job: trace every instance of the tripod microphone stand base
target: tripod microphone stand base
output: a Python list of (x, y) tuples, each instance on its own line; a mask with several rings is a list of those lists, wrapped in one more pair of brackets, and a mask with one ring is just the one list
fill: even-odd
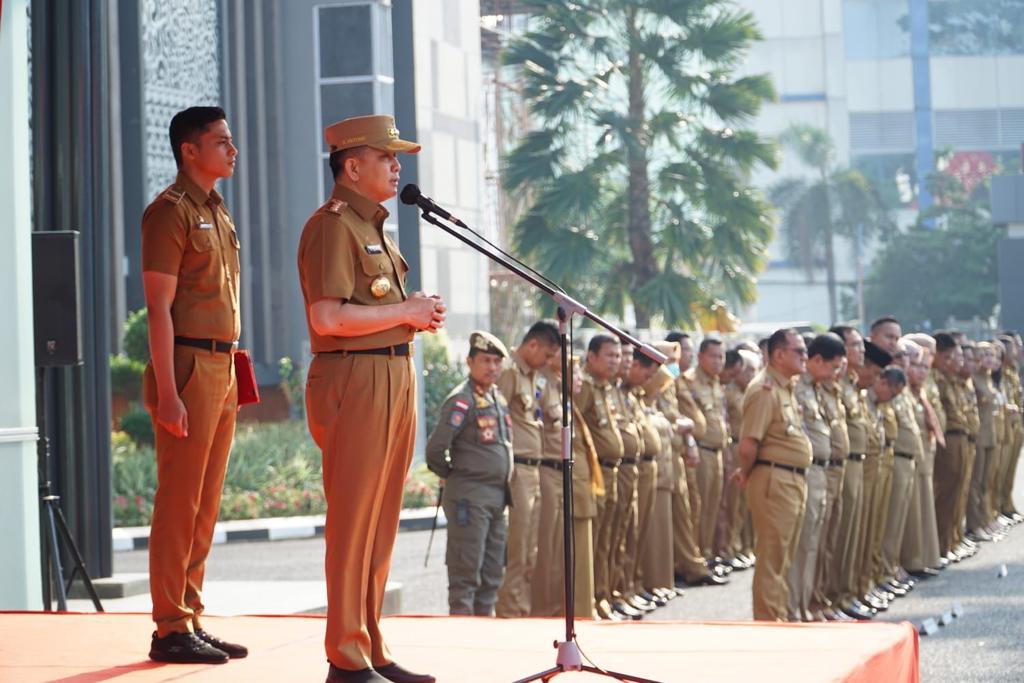
[(581, 651), (575, 641), (557, 641), (553, 644), (557, 650), (556, 665), (549, 669), (515, 681), (515, 683), (530, 683), (534, 681), (549, 681), (560, 673), (579, 671), (596, 674), (623, 681), (629, 681), (635, 683), (659, 683), (652, 680), (617, 672), (606, 670), (583, 664)]

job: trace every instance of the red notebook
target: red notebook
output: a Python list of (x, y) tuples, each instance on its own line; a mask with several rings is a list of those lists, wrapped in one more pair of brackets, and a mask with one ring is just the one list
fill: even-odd
[(234, 363), (238, 394), (238, 406), (260, 402), (259, 392), (252, 361), (247, 351), (239, 350), (234, 353)]

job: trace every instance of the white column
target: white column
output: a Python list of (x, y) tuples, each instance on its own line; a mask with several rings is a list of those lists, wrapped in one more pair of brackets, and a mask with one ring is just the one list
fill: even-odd
[(3, 560), (0, 564), (0, 609), (42, 609), (39, 541), (34, 368), (31, 251), (31, 207), (28, 87), (27, 0), (7, 0), (2, 3), (0, 22), (0, 227), (0, 318), (7, 333), (0, 335), (0, 516), (3, 530)]

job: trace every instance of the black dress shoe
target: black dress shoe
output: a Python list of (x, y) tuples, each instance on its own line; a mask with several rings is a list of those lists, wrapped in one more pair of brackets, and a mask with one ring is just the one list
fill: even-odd
[(862, 611), (855, 609), (852, 606), (844, 610), (841, 611), (852, 619), (860, 621), (866, 621), (872, 619), (873, 616), (870, 612)]
[(925, 580), (932, 577), (939, 575), (939, 571), (930, 567), (926, 567), (922, 569), (910, 572), (910, 575), (920, 580)]
[(625, 601), (618, 599), (611, 602), (612, 610), (632, 620), (639, 620), (643, 618), (644, 612), (637, 610), (629, 605)]
[(372, 668), (367, 668), (355, 671), (342, 669), (333, 665), (330, 665), (326, 683), (387, 683), (388, 679), (379, 674)]
[(668, 599), (655, 592), (647, 591), (646, 590), (639, 593), (639, 597), (641, 597), (648, 602), (655, 605), (657, 607), (662, 607), (667, 605)]
[(393, 683), (435, 683), (436, 680), (434, 676), (427, 674), (419, 674), (411, 672), (392, 662), (391, 664), (375, 667), (376, 672)]
[(228, 662), (230, 656), (225, 652), (205, 642), (195, 634), (188, 632), (175, 632), (161, 638), (154, 632), (152, 637), (149, 658), (155, 661), (173, 663), (222, 664)]
[(861, 613), (869, 617), (873, 617), (877, 614), (878, 610), (863, 602), (857, 599), (851, 600), (851, 608), (853, 611)]
[(206, 643), (228, 654), (229, 658), (234, 659), (245, 658), (248, 654), (248, 649), (244, 646), (228, 642), (216, 637), (202, 629), (200, 629), (194, 632), (196, 636)]
[(729, 580), (725, 577), (714, 574), (708, 574), (698, 579), (687, 584), (691, 586), (719, 586), (728, 584)]

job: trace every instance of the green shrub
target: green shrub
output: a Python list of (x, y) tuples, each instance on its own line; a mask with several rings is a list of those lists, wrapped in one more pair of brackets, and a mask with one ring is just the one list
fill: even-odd
[(136, 401), (140, 399), (143, 376), (145, 371), (145, 364), (134, 360), (123, 355), (111, 355), (110, 360), (110, 372), (111, 392), (122, 396), (131, 401)]
[(420, 335), (424, 345), (423, 355), (424, 407), (423, 423), (428, 434), (436, 424), (441, 407), (446, 397), (454, 387), (463, 382), (466, 376), (465, 364), (461, 362), (452, 363), (448, 345), (447, 338), (443, 333)]
[(285, 356), (279, 360), (278, 373), (289, 402), (291, 417), (296, 420), (305, 420), (305, 379), (302, 367), (298, 365), (289, 357)]
[(120, 425), (123, 432), (138, 446), (153, 446), (155, 442), (155, 438), (151, 418), (148, 412), (141, 408), (134, 407), (121, 416)]
[(416, 508), (431, 507), (437, 505), (437, 497), (439, 480), (435, 474), (429, 471), (424, 462), (414, 466), (408, 475), (404, 486), (403, 497), (403, 508)]
[(156, 460), (152, 448), (138, 446), (125, 432), (113, 432), (111, 442), (112, 466), (113, 509), (116, 526), (140, 526), (149, 524), (152, 513), (152, 503), (156, 488)]
[(128, 358), (144, 365), (149, 361), (150, 357), (148, 335), (148, 317), (146, 308), (142, 308), (129, 314), (125, 323), (123, 337), (123, 345), (124, 353)]

